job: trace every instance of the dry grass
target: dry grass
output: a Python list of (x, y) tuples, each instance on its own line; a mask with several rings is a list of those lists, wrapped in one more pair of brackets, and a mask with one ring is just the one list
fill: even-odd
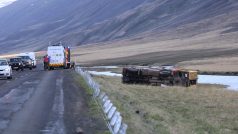
[[(95, 58), (100, 59), (102, 59), (124, 57), (140, 54), (153, 52), (181, 50), (203, 49), (210, 49), (221, 48), (223, 49), (238, 48), (237, 43), (238, 43), (237, 34), (226, 35), (222, 35), (218, 34), (222, 31), (212, 31), (214, 32), (210, 32), (203, 34), (194, 36), (189, 38), (183, 39), (177, 39), (160, 41), (152, 39), (144, 40), (140, 40), (130, 41), (126, 40), (122, 41), (109, 42), (104, 44), (94, 44), (86, 46), (81, 46), (76, 49), (75, 49), (74, 53), (77, 54), (82, 54), (80, 58), (82, 60), (95, 60)], [(101, 55), (98, 57), (93, 57), (96, 55)]]
[(238, 56), (230, 56), (228, 57), (209, 58), (198, 60), (196, 60), (186, 61), (178, 63), (179, 66), (184, 67), (190, 69), (200, 70), (205, 71), (219, 71), (223, 72), (228, 71), (238, 71)]
[[(214, 31), (190, 37), (190, 38), (167, 40), (146, 39), (134, 40), (123, 40), (101, 44), (93, 44), (86, 46), (82, 46), (76, 47), (73, 51), (74, 58), (76, 62), (82, 65), (99, 65), (122, 64), (141, 64), (145, 63), (152, 64), (158, 63), (160, 64), (166, 61), (170, 62), (172, 53), (175, 59), (185, 53), (190, 53), (181, 59), (182, 58), (176, 60), (175, 64), (181, 62), (185, 67), (198, 69), (204, 71), (208, 71), (211, 67), (213, 71), (238, 71), (238, 66), (237, 62), (223, 62), (233, 56), (233, 61), (237, 61), (238, 57), (237, 53), (235, 55), (224, 51), (228, 50), (234, 50), (238, 49), (238, 39), (237, 37), (238, 33), (226, 34), (224, 35), (220, 34), (221, 30), (219, 31)], [(221, 50), (225, 52), (221, 52), (216, 56), (202, 56), (206, 53), (218, 53), (214, 50)], [(196, 51), (202, 52), (200, 54), (196, 54), (196, 59), (187, 58), (185, 57), (193, 56)], [(205, 57), (207, 62), (201, 65), (197, 63), (197, 60), (203, 60)], [(217, 60), (215, 59), (223, 56), (223, 59)], [(221, 65), (222, 63), (221, 69), (217, 68), (217, 65)], [(168, 51), (169, 53), (163, 53)], [(160, 59), (157, 58), (160, 57)]]
[(108, 93), (113, 102), (118, 108), (127, 124), (129, 125), (128, 133), (138, 134), (136, 133), (145, 134), (165, 133), (178, 134), (189, 134), (193, 133), (202, 134), (206, 133), (213, 134), (225, 133), (238, 134), (238, 92), (225, 90), (222, 86), (208, 85), (199, 85), (196, 87), (187, 88), (179, 87), (171, 87), (165, 88), (152, 86), (138, 85), (132, 85), (122, 84), (120, 78), (99, 76), (94, 76), (95, 80), (100, 83), (101, 89)]

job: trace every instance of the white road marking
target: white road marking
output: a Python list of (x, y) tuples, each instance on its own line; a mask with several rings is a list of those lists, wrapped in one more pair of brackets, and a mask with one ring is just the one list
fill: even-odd
[(24, 85), (26, 85), (37, 84), (41, 82), (38, 80), (34, 81), (26, 81), (22, 84)]

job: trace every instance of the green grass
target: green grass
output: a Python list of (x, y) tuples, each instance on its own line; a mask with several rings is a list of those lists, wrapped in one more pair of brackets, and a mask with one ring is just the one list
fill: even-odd
[(78, 75), (74, 77), (76, 77), (75, 80), (76, 78), (82, 88), (86, 91), (86, 94), (92, 96), (93, 94), (93, 90), (89, 87), (87, 83), (82, 76)]
[(159, 133), (166, 134), (174, 133), (179, 134), (225, 134), (238, 134), (238, 92), (226, 90), (223, 86), (213, 85), (200, 85), (188, 88), (180, 87), (170, 87), (164, 88), (155, 86), (133, 85), (122, 84), (120, 78), (115, 77), (95, 76), (94, 79), (101, 85), (101, 89), (107, 93), (112, 101), (117, 107), (117, 108), (122, 114), (123, 119), (128, 125), (128, 133), (132, 134), (136, 133), (151, 134)]

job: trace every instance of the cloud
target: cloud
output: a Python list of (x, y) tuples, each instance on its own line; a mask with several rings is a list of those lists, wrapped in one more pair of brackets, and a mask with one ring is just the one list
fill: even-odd
[(18, 0), (0, 0), (0, 8), (4, 7), (11, 4), (16, 1)]

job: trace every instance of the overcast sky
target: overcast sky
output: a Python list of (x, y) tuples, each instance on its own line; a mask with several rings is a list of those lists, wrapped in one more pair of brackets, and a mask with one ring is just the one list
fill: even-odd
[(14, 1), (18, 1), (16, 0), (0, 0), (0, 8), (1, 8), (10, 4), (14, 2)]

